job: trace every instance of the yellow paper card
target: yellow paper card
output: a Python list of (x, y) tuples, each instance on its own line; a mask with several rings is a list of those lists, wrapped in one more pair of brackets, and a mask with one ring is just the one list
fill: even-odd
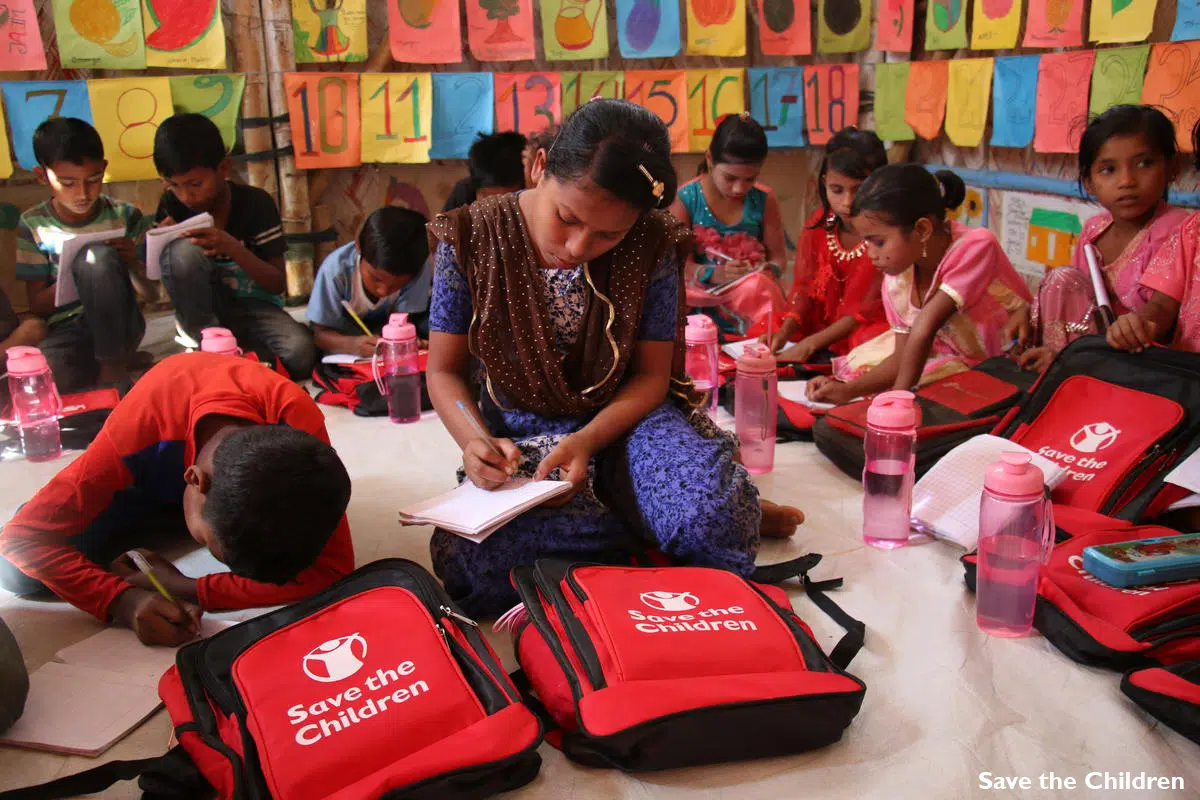
[(615, 99), (624, 98), (624, 73), (619, 71), (584, 71), (582, 72), (566, 72), (560, 73), (562, 89), (562, 113), (564, 119), (579, 107), (592, 99), (601, 97)]
[(160, 124), (174, 112), (169, 77), (138, 77), (133, 78), (101, 79), (87, 81), (93, 124), (102, 139), (108, 164), (104, 180), (108, 182), (154, 179), (158, 176), (152, 160), (155, 134)]
[(225, 35), (221, 12), (221, 3), (217, 0), (144, 0), (143, 11), (147, 66), (198, 69), (226, 69)]
[(0, 179), (6, 179), (12, 175), (13, 171), (13, 165), (7, 133), (7, 127), (6, 120), (4, 116), (2, 101), (0, 101)]
[(1022, 18), (1022, 0), (976, 0), (973, 13), (971, 35), (971, 48), (981, 50), (1011, 49), (1016, 46)]
[(987, 123), (994, 59), (990, 58), (975, 59), (956, 59), (950, 61), (945, 126), (946, 135), (956, 146), (975, 147), (981, 142)]
[(1090, 41), (1100, 43), (1139, 42), (1147, 39), (1152, 30), (1157, 0), (1092, 0), (1089, 33)]
[[(542, 27), (543, 48), (546, 59), (551, 61), (602, 59), (608, 57), (608, 21), (606, 0), (543, 0), (540, 4)], [(467, 2), (479, 2), (479, 0), (467, 0)]]
[(362, 162), (429, 163), (430, 135), (432, 120), (432, 78), (430, 73), (394, 73), (380, 74), (364, 73), (360, 78), (362, 130), (361, 157)]
[(746, 15), (745, 0), (686, 0), (687, 26), (687, 44), (686, 51), (687, 55), (740, 56), (746, 55)]
[(741, 69), (687, 70), (689, 135), (689, 151), (700, 152), (707, 150), (716, 126), (726, 115), (740, 113), (746, 109), (744, 98), (744, 81), (745, 71)]

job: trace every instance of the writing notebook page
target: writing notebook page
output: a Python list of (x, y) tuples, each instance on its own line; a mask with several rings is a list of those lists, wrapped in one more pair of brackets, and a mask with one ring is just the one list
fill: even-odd
[[(156, 686), (161, 675), (175, 663), (176, 648), (143, 645), (132, 630), (125, 628), (110, 627), (78, 643), (60, 650), (55, 656), (56, 661), (74, 666), (119, 673), (144, 680)], [(230, 626), (231, 622), (204, 617), (201, 626), (201, 639), (210, 636)]]
[(90, 244), (122, 237), (126, 234), (123, 228), (75, 235), (63, 241), (59, 259), (58, 275), (56, 280), (55, 301), (56, 306), (62, 306), (79, 300), (78, 292), (70, 266), (84, 247)]
[(483, 532), (498, 520), (516, 515), (537, 505), (557, 493), (563, 491), (564, 481), (534, 481), (528, 478), (518, 478), (493, 491), (484, 490), (467, 481), (451, 491), (401, 510), (402, 521), (409, 520), (416, 524), (431, 524), (467, 532)]
[(810, 400), (807, 396), (808, 380), (797, 380), (793, 381), (779, 381), (777, 390), (780, 397), (802, 405), (813, 410), (828, 410), (834, 408), (836, 404)]
[(161, 278), (161, 258), (162, 250), (171, 242), (181, 237), (185, 232), (214, 226), (214, 221), (210, 213), (205, 212), (173, 225), (156, 228), (147, 232), (146, 239), (146, 272), (148, 278), (157, 280)]

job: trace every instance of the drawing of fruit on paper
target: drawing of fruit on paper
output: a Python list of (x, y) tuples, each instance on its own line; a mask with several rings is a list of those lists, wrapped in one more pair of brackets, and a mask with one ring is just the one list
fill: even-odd
[(1134, 0), (1111, 0), (1112, 13), (1114, 16), (1121, 11), (1133, 4)]
[(211, 30), (218, 19), (219, 0), (144, 0), (147, 12), (155, 28), (146, 36), (146, 46), (154, 50), (169, 52), (176, 52), (193, 46)]
[(660, 0), (635, 0), (626, 20), (624, 31), (625, 39), (631, 47), (638, 51), (644, 51), (650, 48), (658, 34), (662, 18)]
[[(141, 6), (139, 0), (71, 0), (66, 9), (66, 20), (61, 19), (61, 14), (56, 13), (56, 26), (59, 30), (60, 39), (67, 38), (68, 50), (74, 50), (70, 47), (71, 31), (79, 38), (98, 47), (114, 59), (128, 59), (135, 56), (142, 49)], [(70, 54), (64, 54), (64, 66), (103, 66), (116, 63), (104, 58), (93, 59), (91, 64), (81, 54), (77, 59)], [(61, 8), (61, 4), (56, 4), (56, 9)]]
[[(1051, 32), (1064, 33), (1066, 25), (1070, 18), (1074, 0), (1046, 0), (1044, 11), (1045, 21)], [(1113, 0), (1114, 4), (1122, 0)]]
[(980, 0), (984, 14), (991, 19), (998, 20), (1008, 15), (1012, 9), (1014, 0)]
[(439, 4), (439, 0), (397, 0), (400, 15), (404, 22), (414, 29), (423, 29), (431, 26), (433, 14)]
[(768, 29), (777, 34), (781, 34), (787, 31), (795, 21), (795, 10), (792, 0), (763, 0), (762, 7), (762, 18)]
[(737, 7), (735, 0), (691, 0), (694, 17), (701, 26), (711, 27), (727, 24), (732, 19)]
[(862, 6), (860, 2), (839, 2), (835, 0), (827, 0), (823, 7), (825, 25), (832, 34), (839, 36), (845, 36), (857, 29), (862, 17)]
[(963, 10), (963, 0), (932, 0), (932, 12), (933, 20), (938, 29), (944, 32), (949, 32), (959, 23)]

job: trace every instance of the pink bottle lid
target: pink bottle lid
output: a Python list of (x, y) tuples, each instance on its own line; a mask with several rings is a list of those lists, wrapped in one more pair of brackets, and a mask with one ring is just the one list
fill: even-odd
[(16, 377), (24, 377), (39, 374), (49, 369), (48, 364), (43, 354), (38, 348), (26, 346), (16, 346), (8, 349), (6, 367), (9, 374)]
[(718, 333), (716, 325), (711, 318), (701, 313), (687, 316), (687, 324), (685, 330), (685, 339), (687, 344), (716, 344), (718, 340)]
[(915, 404), (915, 396), (912, 392), (901, 390), (882, 392), (875, 396), (867, 412), (867, 423), (874, 427), (895, 430), (903, 430), (916, 427), (917, 411)]
[(417, 338), (415, 326), (408, 322), (408, 313), (394, 313), (390, 315), (388, 324), (382, 328), (382, 338), (391, 341), (402, 341), (413, 340)]
[(224, 338), (222, 337), (234, 338), (234, 335), (230, 329), (216, 326), (202, 329), (201, 334), (202, 341), (211, 338)]
[(1001, 460), (992, 464), (986, 471), (984, 485), (987, 490), (996, 494), (1016, 498), (1027, 497), (1031, 499), (1041, 497), (1044, 492), (1044, 475), (1040, 468), (1033, 463), (1030, 453), (1010, 451), (1001, 454)]
[(769, 347), (760, 343), (756, 343), (747, 346), (736, 362), (738, 373), (753, 375), (773, 375), (777, 367), (777, 362)]

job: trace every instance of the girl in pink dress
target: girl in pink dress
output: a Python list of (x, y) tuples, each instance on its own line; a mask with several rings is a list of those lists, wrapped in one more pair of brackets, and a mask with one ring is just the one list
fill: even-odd
[(1034, 325), (1040, 335), (1040, 345), (1023, 352), (1019, 361), (1029, 369), (1043, 370), (1067, 344), (1080, 336), (1099, 332), (1092, 314), (1097, 305), (1084, 250), (1090, 245), (1098, 252), (1103, 279), (1114, 313), (1119, 316), (1143, 309), (1153, 293), (1140, 283), (1155, 253), (1182, 224), (1188, 213), (1163, 201), (1176, 170), (1176, 135), (1173, 123), (1159, 110), (1148, 106), (1120, 105), (1092, 120), (1080, 141), (1079, 172), (1081, 186), (1106, 209), (1087, 221), (1076, 246), (1073, 267), (1052, 269), (1043, 282), (1033, 311)]
[(1200, 213), (1191, 215), (1154, 257), (1141, 280), (1141, 286), (1152, 294), (1141, 310), (1122, 315), (1108, 331), (1108, 343), (1115, 348), (1139, 352), (1155, 343), (1166, 343), (1175, 348), (1200, 353)]
[(860, 188), (853, 204), (853, 229), (864, 237), (872, 261), (883, 274), (883, 303), (890, 326), (890, 353), (880, 346), (880, 339), (865, 343), (834, 363), (834, 377), (812, 379), (807, 386), (811, 400), (839, 403), (888, 389), (907, 389), (973, 367), (986, 358), (1001, 354), (1011, 330), (1033, 298), (990, 230), (946, 222), (945, 213), (965, 200), (965, 185), (955, 173), (940, 170), (935, 177), (919, 165), (890, 165), (874, 172)]

